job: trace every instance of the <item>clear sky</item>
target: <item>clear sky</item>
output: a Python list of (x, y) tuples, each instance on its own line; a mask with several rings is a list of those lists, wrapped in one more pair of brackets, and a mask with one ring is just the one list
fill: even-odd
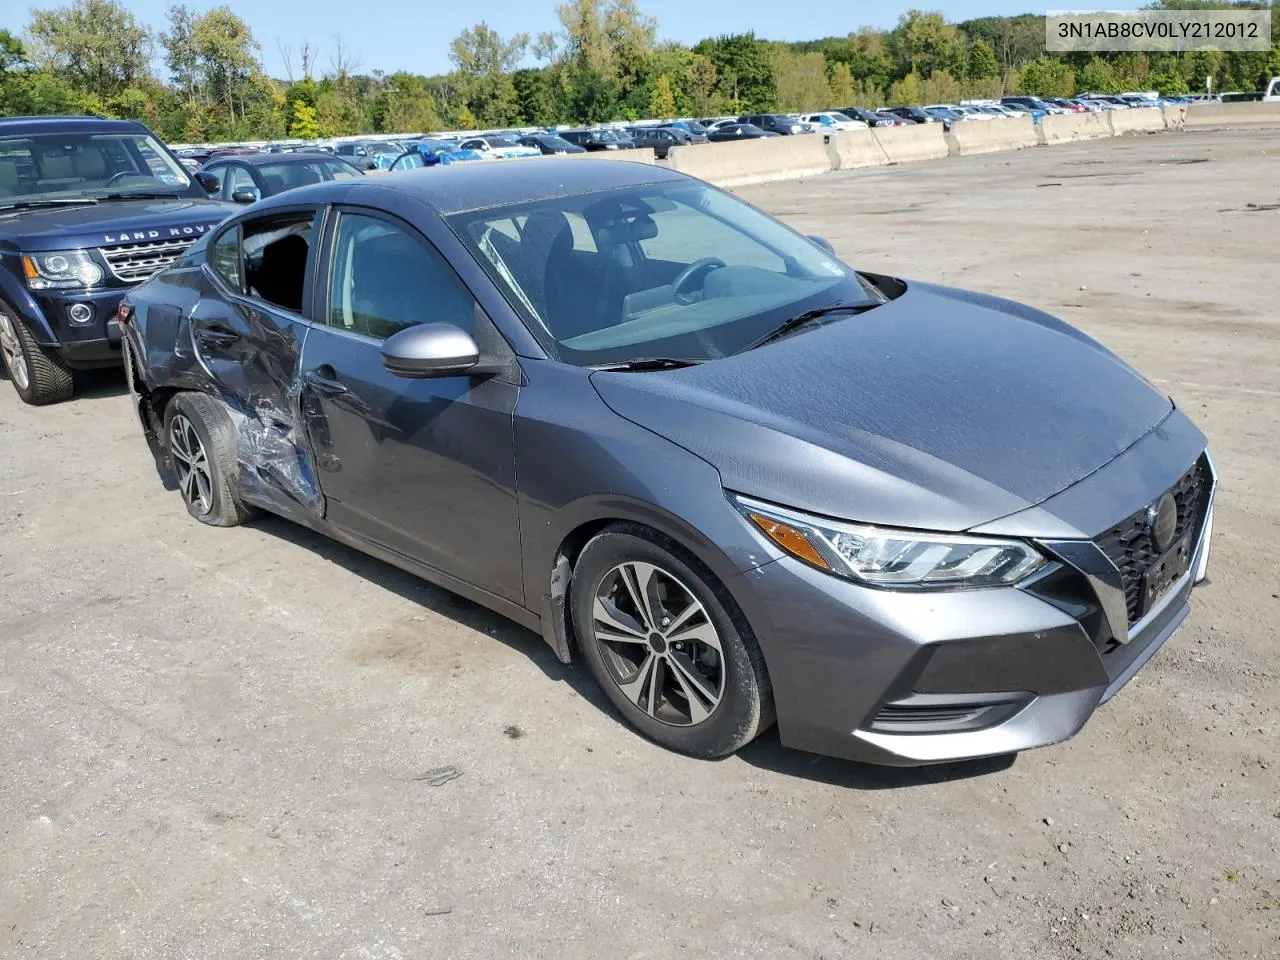
[[(557, 28), (554, 0), (264, 0), (222, 0), (248, 22), (262, 46), (262, 59), (270, 76), (285, 76), (277, 41), (294, 48), (307, 39), (318, 51), (317, 70), (326, 70), (336, 33), (359, 60), (359, 72), (408, 70), (425, 76), (449, 71), (448, 42), (462, 30), (482, 20), (505, 36), (524, 31), (532, 35)], [(952, 22), (982, 16), (1044, 11), (1026, 0), (970, 0), (858, 2), (854, 0), (639, 0), (639, 7), (658, 21), (659, 39), (691, 43), (708, 36), (753, 31), (764, 39), (799, 40), (846, 34), (861, 26), (892, 27), (901, 13), (911, 8), (942, 11)], [(121, 0), (140, 19), (157, 30), (164, 24), (165, 11), (175, 0)], [(20, 0), (0, 0), (0, 26), (25, 29), (25, 23), (5, 22), (27, 6)], [(218, 5), (218, 0), (187, 0), (188, 5), (199, 10)], [(59, 0), (35, 0), (36, 7), (56, 6)]]

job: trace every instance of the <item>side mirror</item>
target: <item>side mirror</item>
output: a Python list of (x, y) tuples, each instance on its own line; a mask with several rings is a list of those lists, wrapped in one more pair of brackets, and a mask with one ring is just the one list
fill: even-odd
[(833, 255), (835, 255), (835, 250), (831, 242), (824, 237), (815, 234), (811, 234), (807, 237), (817, 245)]
[(258, 199), (256, 192), (250, 189), (241, 189), (234, 192), (231, 198), (233, 202), (240, 204), (252, 204)]
[(219, 190), (221, 185), (220, 179), (212, 174), (198, 170), (194, 175), (195, 180), (207, 193), (212, 194)]
[(397, 376), (413, 379), (454, 376), (464, 374), (479, 363), (479, 349), (473, 338), (459, 328), (447, 323), (426, 323), (397, 332), (384, 342), (381, 352), (384, 365), (388, 371)]
[(364, 161), (363, 168), (366, 171), (376, 170), (378, 167), (375, 159), (369, 158)]

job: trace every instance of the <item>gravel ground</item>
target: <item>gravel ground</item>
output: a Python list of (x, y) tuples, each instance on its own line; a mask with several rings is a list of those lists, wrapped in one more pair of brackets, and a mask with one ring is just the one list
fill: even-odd
[[(89, 377), (77, 401), (51, 409), (23, 408), (7, 386), (0, 396), (0, 956), (173, 958), (664, 957), (853, 958), (1280, 957), (1280, 699), (1277, 682), (1280, 559), (1280, 326), (1275, 313), (1280, 221), (1275, 173), (1280, 131), (1142, 137), (836, 174), (740, 192), (806, 231), (823, 233), (858, 267), (993, 291), (1058, 313), (1108, 344), (1172, 393), (1209, 435), (1221, 477), (1211, 581), (1197, 592), (1191, 617), (1158, 657), (1071, 742), (1008, 760), (913, 771), (888, 771), (786, 751), (771, 734), (731, 759), (709, 764), (662, 752), (617, 723), (581, 669), (561, 667), (538, 637), (395, 570), (276, 520), (228, 531), (200, 527), (160, 485), (116, 374)], [(431, 772), (450, 765), (461, 775), (441, 783)]]

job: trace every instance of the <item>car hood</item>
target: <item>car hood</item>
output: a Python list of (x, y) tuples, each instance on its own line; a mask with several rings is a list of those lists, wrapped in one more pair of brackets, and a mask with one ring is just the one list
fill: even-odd
[(1143, 437), (1170, 413), (1173, 404), (1123, 361), (1067, 324), (1032, 308), (983, 294), (913, 283), (898, 299), (746, 353), (687, 368), (660, 372), (595, 372), (590, 379), (604, 402), (616, 413), (688, 449), (718, 468), (726, 489), (830, 517), (956, 532), (1030, 508), (1096, 471)]
[(0, 212), (0, 237), (21, 237), (21, 249), (32, 251), (60, 249), (68, 247), (90, 247), (162, 239), (172, 236), (200, 236), (210, 227), (230, 215), (237, 207), (232, 204), (194, 198), (176, 198), (160, 200), (107, 201), (81, 206), (64, 206)]

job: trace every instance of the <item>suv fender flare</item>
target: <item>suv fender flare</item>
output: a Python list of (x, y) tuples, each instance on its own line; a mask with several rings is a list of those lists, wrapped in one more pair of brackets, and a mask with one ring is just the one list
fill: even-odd
[(6, 270), (0, 270), (0, 297), (5, 303), (13, 316), (26, 323), (38, 344), (45, 347), (60, 348), (60, 341), (38, 305), (30, 293), (15, 275)]

